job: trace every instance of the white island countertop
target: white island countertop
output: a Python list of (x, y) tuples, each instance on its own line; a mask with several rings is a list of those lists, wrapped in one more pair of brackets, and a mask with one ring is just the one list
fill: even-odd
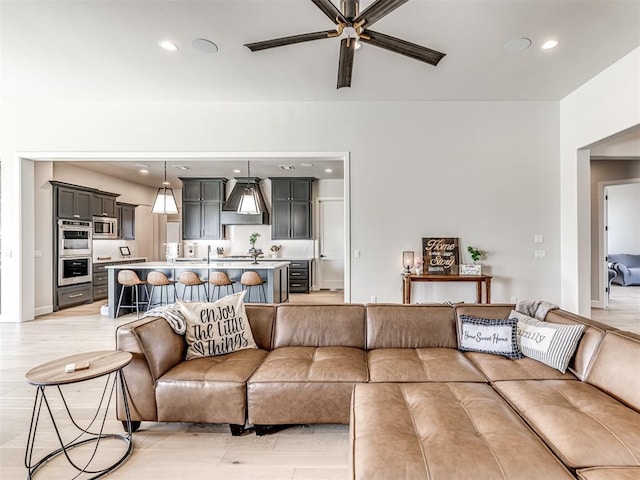
[(291, 263), (287, 261), (273, 261), (253, 263), (244, 261), (220, 261), (216, 260), (209, 263), (200, 261), (188, 262), (151, 262), (124, 264), (121, 263), (117, 265), (107, 266), (106, 269), (115, 269), (119, 270), (126, 269), (140, 270), (155, 269), (227, 269), (250, 270), (260, 269), (267, 270), (273, 270), (287, 266)]

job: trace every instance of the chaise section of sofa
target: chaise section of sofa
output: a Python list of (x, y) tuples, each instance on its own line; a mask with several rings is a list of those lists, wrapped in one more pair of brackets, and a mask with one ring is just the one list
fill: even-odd
[(633, 366), (640, 357), (640, 340), (631, 334), (610, 331), (605, 334), (590, 365), (584, 382), (557, 380), (496, 382), (493, 386), (513, 407), (567, 466), (574, 469), (586, 469), (592, 467), (640, 467), (640, 376)]
[[(275, 315), (275, 306), (246, 305), (247, 315), (258, 349), (246, 349), (224, 355), (185, 360), (186, 345), (183, 336), (175, 333), (167, 321), (157, 317), (140, 320), (120, 327), (117, 332), (116, 343), (119, 350), (134, 351), (135, 361), (123, 370), (132, 403), (132, 419), (138, 422), (145, 421), (211, 423), (229, 424), (233, 435), (242, 433), (247, 417), (246, 400), (246, 382), (267, 355), (270, 348), (273, 323)], [(124, 420), (123, 408), (118, 408), (118, 418)]]
[(368, 375), (365, 348), (365, 305), (284, 305), (277, 306), (271, 350), (259, 367), (250, 378), (247, 385), (247, 399), (250, 423), (255, 424), (257, 434), (267, 433), (275, 425), (331, 423), (348, 424), (351, 392), (355, 384), (368, 381)]
[(552, 480), (573, 479), (571, 474), (489, 385), (480, 383), (431, 383), (362, 384), (355, 387), (352, 402), (352, 416), (350, 426), (351, 451), (350, 478), (354, 480), (393, 480), (400, 479), (423, 480), (486, 480), (507, 479), (530, 480)]

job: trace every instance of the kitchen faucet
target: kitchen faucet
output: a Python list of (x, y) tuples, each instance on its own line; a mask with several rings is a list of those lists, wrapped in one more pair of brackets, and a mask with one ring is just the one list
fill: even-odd
[(211, 245), (208, 245), (207, 248), (207, 264), (210, 264), (211, 249)]

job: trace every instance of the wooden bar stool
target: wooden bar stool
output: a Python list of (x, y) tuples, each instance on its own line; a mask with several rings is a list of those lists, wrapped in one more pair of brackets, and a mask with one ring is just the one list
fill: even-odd
[[(264, 296), (264, 303), (268, 302), (267, 301), (266, 293), (264, 287), (264, 282), (261, 277), (257, 272), (253, 271), (247, 271), (242, 274), (241, 278), (241, 282), (243, 290), (248, 290), (247, 296), (250, 297), (251, 295), (251, 291), (253, 287), (261, 287), (258, 289), (259, 293), (259, 300)], [(262, 297), (260, 294), (261, 291)]]
[[(139, 306), (142, 304), (148, 304), (148, 301), (140, 301), (139, 296), (139, 286), (143, 286), (148, 300), (149, 298), (149, 293), (147, 289), (147, 282), (139, 278), (135, 271), (131, 270), (120, 270), (118, 274), (117, 281), (122, 287), (115, 316), (118, 317), (120, 308), (122, 307), (129, 308), (134, 308), (135, 306), (137, 316), (139, 319)], [(130, 305), (122, 305), (122, 303), (124, 292), (127, 287), (131, 287), (132, 303), (135, 296), (135, 302)]]
[[(175, 280), (169, 280), (163, 272), (157, 271), (152, 271), (147, 276), (146, 282), (151, 286), (151, 288), (147, 310), (156, 305), (164, 305), (169, 303), (169, 287), (173, 285), (174, 295), (174, 303), (178, 297)], [(153, 303), (153, 295), (155, 287), (160, 287), (160, 299), (159, 303)], [(163, 293), (166, 298), (166, 302), (163, 302)]]
[(209, 285), (212, 285), (213, 287), (210, 293), (209, 301), (214, 300), (216, 288), (218, 288), (218, 298), (220, 298), (222, 286), (226, 287), (226, 294), (229, 295), (229, 286), (231, 289), (231, 293), (235, 293), (233, 283), (228, 276), (226, 272), (215, 271), (210, 273), (209, 278)]
[(196, 294), (197, 292), (197, 300), (200, 301), (200, 292), (199, 287), (202, 286), (204, 290), (205, 295), (205, 299), (207, 298), (206, 285), (205, 287), (206, 282), (199, 277), (195, 272), (191, 271), (185, 271), (180, 273), (179, 278), (179, 283), (183, 284), (184, 286), (182, 297), (183, 301), (185, 296), (187, 287), (191, 288), (190, 289), (190, 301), (193, 301), (193, 288), (197, 287)]

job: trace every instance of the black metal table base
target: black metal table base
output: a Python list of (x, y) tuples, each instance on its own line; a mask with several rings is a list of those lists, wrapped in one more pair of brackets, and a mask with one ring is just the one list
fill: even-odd
[[(86, 428), (81, 427), (78, 422), (74, 419), (60, 386), (56, 386), (68, 416), (78, 433), (74, 438), (66, 442), (63, 440), (45, 392), (46, 385), (39, 385), (37, 389), (29, 432), (25, 457), (25, 465), (28, 471), (27, 476), (28, 480), (32, 479), (35, 473), (48, 462), (61, 454), (65, 456), (69, 464), (78, 472), (72, 479), (79, 478), (82, 474), (96, 475), (83, 478), (94, 479), (102, 477), (116, 469), (130, 456), (133, 447), (131, 419), (128, 398), (128, 392), (125, 380), (121, 370), (107, 375), (103, 392), (95, 414)], [(43, 402), (44, 402), (55, 431), (60, 447), (33, 463), (33, 453), (36, 440), (37, 429)], [(125, 411), (127, 431), (123, 434), (114, 434), (104, 433), (104, 427), (117, 382), (120, 383)], [(125, 453), (112, 464), (103, 468), (93, 470), (91, 465), (96, 456), (101, 441), (107, 439), (115, 439), (124, 441), (127, 445)], [(71, 449), (91, 443), (95, 443), (92, 453), (84, 466), (75, 464), (69, 453)], [(98, 433), (90, 431), (99, 426)], [(104, 415), (98, 418), (103, 409)], [(90, 438), (81, 438), (86, 435)]]

